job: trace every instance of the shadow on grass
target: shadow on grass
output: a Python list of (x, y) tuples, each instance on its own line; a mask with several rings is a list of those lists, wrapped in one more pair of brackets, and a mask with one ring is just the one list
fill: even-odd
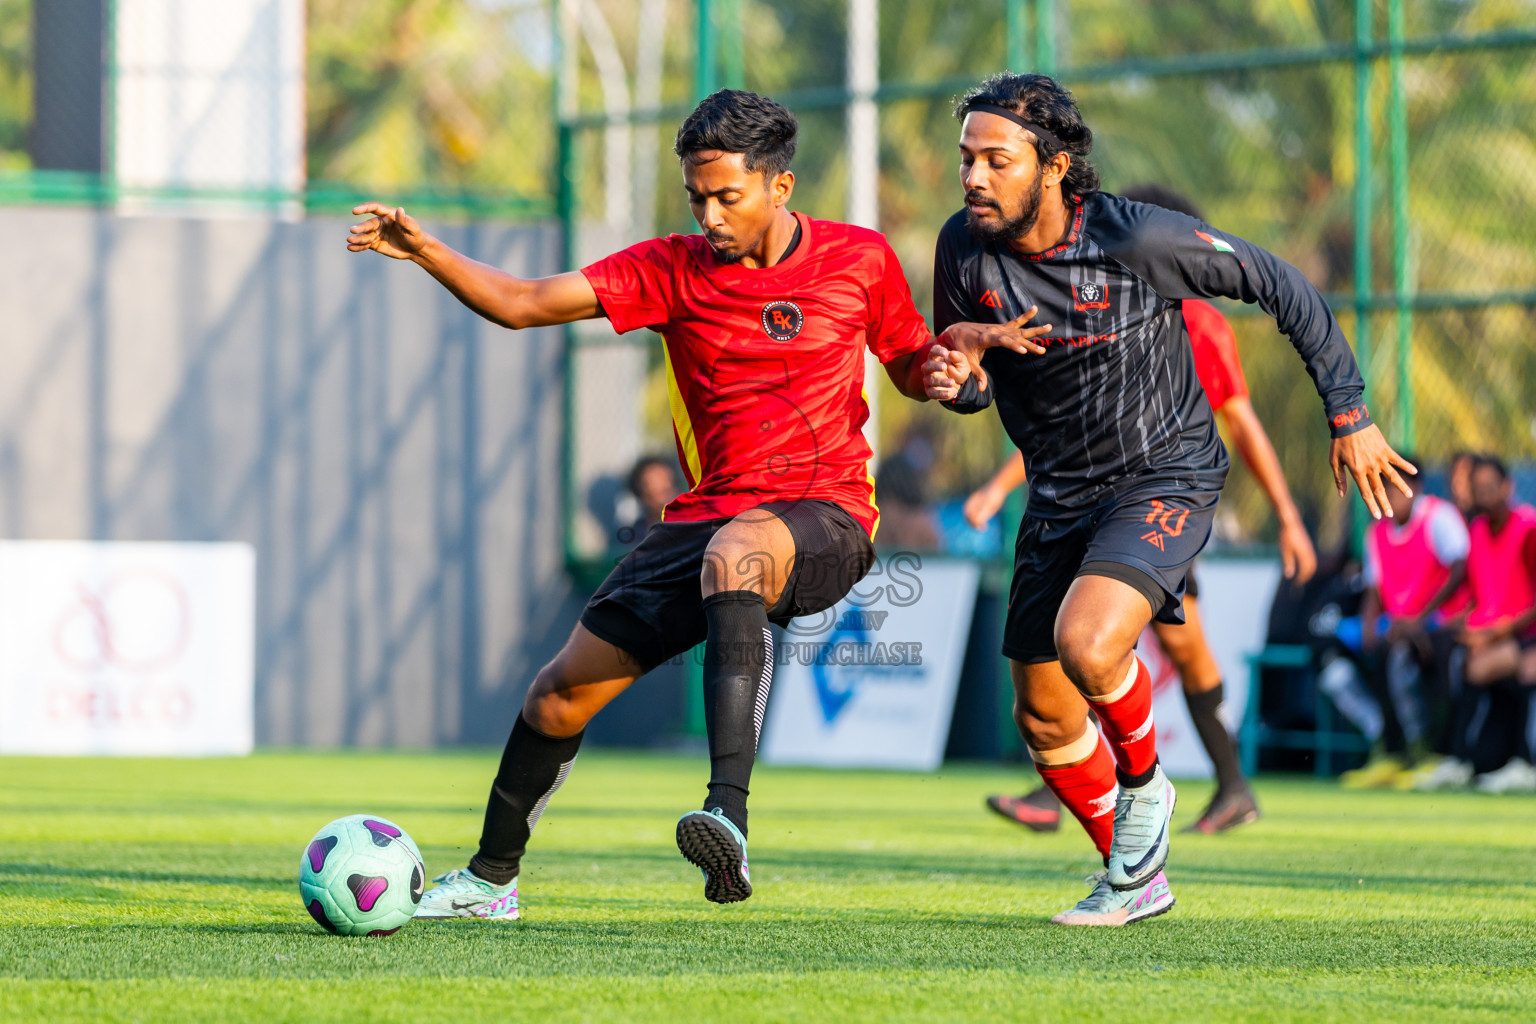
[[(841, 879), (854, 886), (900, 882), (976, 882), (986, 885), (1045, 882), (1075, 883), (1090, 858), (1079, 853), (965, 855), (939, 849), (931, 853), (816, 849), (785, 850), (781, 848), (753, 853), (754, 874), (820, 884)], [(1212, 865), (1181, 861), (1171, 867), (1178, 881), (1298, 890), (1358, 891), (1362, 883), (1374, 891), (1404, 895), (1442, 893), (1470, 887), (1464, 876), (1383, 874), (1364, 866), (1351, 871), (1265, 868), (1235, 864)], [(93, 865), (64, 866), (33, 862), (0, 862), (0, 886), (24, 886), (59, 880), (87, 885), (100, 882), (225, 886), (264, 891), (285, 891), (292, 887), (294, 875), (249, 875), (128, 869)], [(604, 865), (604, 885), (627, 875), (644, 884), (662, 881), (675, 872), (689, 872), (669, 841), (656, 844), (591, 850), (573, 848), (535, 849), (528, 863), (540, 872), (540, 880), (557, 884), (580, 884), (583, 867)], [(1476, 880), (1476, 889), (1513, 889), (1525, 894), (1536, 887), (1536, 877), (1504, 873)]]
[(232, 886), (262, 890), (285, 889), (293, 886), (298, 873), (291, 877), (220, 875), (216, 874), (144, 871), (91, 866), (67, 867), (34, 863), (0, 862), (0, 884), (25, 884), (36, 879), (61, 879), (85, 882), (100, 880), (153, 883)]
[[(1358, 922), (1236, 917), (1224, 920), (1181, 918), (1176, 913), (1136, 929), (1059, 929), (1035, 915), (973, 914), (776, 907), (769, 913), (668, 907), (671, 916), (590, 921), (551, 919), (512, 925), (469, 922), (419, 923), (386, 940), (340, 938), (323, 934), (307, 921), (204, 925), (100, 925), (64, 932), (56, 927), (28, 926), (9, 929), (0, 938), (0, 977), (72, 979), (122, 977), (573, 977), (736, 976), (742, 973), (814, 973), (824, 971), (943, 971), (992, 969), (1144, 976), (1148, 970), (1253, 970), (1310, 975), (1333, 971), (1441, 968), (1487, 970), (1530, 965), (1536, 944), (1525, 922), (1482, 923), (1474, 930), (1455, 918), (1373, 920), (1365, 931)], [(97, 953), (81, 956), (81, 941)]]
[[(751, 859), (755, 877), (783, 876), (787, 880), (824, 882), (841, 877), (853, 886), (891, 882), (973, 881), (988, 885), (1043, 881), (1073, 884), (1083, 876), (1093, 857), (1087, 851), (974, 856), (939, 849), (930, 853), (816, 849), (755, 851)], [(1471, 882), (1460, 874), (1427, 875), (1381, 874), (1364, 867), (1349, 871), (1262, 868), (1239, 865), (1203, 865), (1174, 860), (1169, 869), (1175, 880), (1296, 890), (1358, 890), (1362, 880), (1377, 894), (1385, 889), (1400, 895), (1452, 891), (1459, 889), (1536, 888), (1536, 878), (1504, 875), (1483, 877)], [(683, 864), (669, 843), (650, 848), (587, 851), (568, 848), (533, 852), (528, 862), (538, 867), (542, 878), (563, 882), (579, 882), (581, 864), (632, 865), (642, 870), (666, 872)], [(609, 883), (622, 872), (616, 870), (604, 878)]]

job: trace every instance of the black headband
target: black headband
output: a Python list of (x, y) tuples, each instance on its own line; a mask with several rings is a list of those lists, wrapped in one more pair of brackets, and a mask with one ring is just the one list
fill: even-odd
[(999, 105), (988, 103), (976, 103), (967, 108), (966, 113), (983, 112), (1003, 117), (1010, 120), (1034, 134), (1038, 139), (1060, 150), (1068, 149), (1053, 133), (1027, 119), (1014, 111)]

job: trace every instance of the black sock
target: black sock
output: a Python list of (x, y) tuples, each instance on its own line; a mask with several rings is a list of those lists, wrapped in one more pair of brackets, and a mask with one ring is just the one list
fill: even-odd
[(1160, 758), (1156, 758), (1151, 766), (1139, 775), (1131, 775), (1117, 766), (1116, 771), (1117, 781), (1122, 788), (1133, 789), (1138, 789), (1150, 783), (1154, 777), (1160, 764)]
[(1019, 798), (1020, 801), (1042, 810), (1060, 810), (1061, 804), (1059, 799), (1048, 786), (1043, 785)]
[(1381, 708), (1383, 723), (1383, 729), (1380, 741), (1384, 752), (1389, 756), (1400, 757), (1407, 752), (1406, 738), (1388, 684), (1386, 674), (1386, 657), (1381, 651), (1360, 657), (1361, 674), (1369, 692)]
[(1530, 763), (1536, 762), (1536, 750), (1531, 749), (1530, 728), (1531, 705), (1534, 691), (1515, 682), (1512, 686), (1514, 697), (1514, 706), (1511, 723), (1511, 728), (1514, 734), (1514, 745), (1515, 755)]
[(772, 637), (762, 596), (749, 591), (725, 591), (704, 598), (703, 607), (708, 624), (703, 677), (704, 706), (711, 761), (711, 776), (704, 810), (718, 809), (746, 835), (747, 829), (746, 798), (770, 686), (772, 669)]
[(1450, 754), (1456, 759), (1469, 762), (1473, 760), (1473, 748), (1475, 744), (1472, 735), (1475, 726), (1480, 731), (1479, 713), (1488, 695), (1487, 689), (1463, 682), (1455, 699), (1452, 731), (1450, 741)]
[(521, 859), (533, 829), (551, 797), (569, 775), (584, 733), (567, 738), (550, 738), (537, 731), (519, 713), (504, 750), (488, 801), (479, 850), (470, 860), (469, 869), (477, 876), (496, 885), (507, 885), (518, 875)]
[(1197, 693), (1185, 693), (1186, 704), (1192, 721), (1205, 749), (1214, 765), (1219, 793), (1237, 793), (1246, 789), (1247, 783), (1242, 773), (1236, 746), (1218, 714), (1224, 698), (1224, 686), (1219, 682), (1213, 689)]

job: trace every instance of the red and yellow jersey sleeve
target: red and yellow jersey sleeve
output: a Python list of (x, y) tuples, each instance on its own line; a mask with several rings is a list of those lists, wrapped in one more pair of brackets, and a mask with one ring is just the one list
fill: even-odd
[(878, 519), (869, 467), (871, 451), (861, 431), (869, 415), (864, 389), (865, 350), (885, 363), (925, 348), (931, 334), (914, 304), (900, 264), (883, 237), (872, 231), (798, 215), (803, 231), (801, 244), (777, 265), (760, 269), (718, 262), (702, 236), (675, 236), (633, 246), (583, 269), (617, 332), (649, 327), (663, 335), (668, 401), (678, 454), (690, 486), (665, 510), (667, 520), (702, 520), (734, 516), (768, 502), (813, 499), (840, 503), (872, 532)]
[(1231, 398), (1248, 396), (1248, 389), (1231, 327), (1219, 311), (1209, 303), (1196, 299), (1184, 299), (1181, 304), (1195, 360), (1197, 375), (1213, 409), (1220, 410)]
[(680, 247), (675, 236), (645, 241), (615, 253), (582, 269), (582, 273), (593, 287), (608, 319), (618, 334), (642, 328), (657, 328), (672, 318), (675, 295), (675, 261)]
[(871, 316), (867, 336), (868, 348), (882, 364), (928, 347), (932, 338), (925, 320), (915, 307), (908, 282), (897, 257), (882, 237), (879, 244), (883, 261), (883, 270), (878, 286), (871, 296), (870, 310)]

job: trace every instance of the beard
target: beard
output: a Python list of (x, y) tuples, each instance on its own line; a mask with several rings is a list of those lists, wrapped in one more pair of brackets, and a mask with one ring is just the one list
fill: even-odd
[(745, 249), (738, 251), (725, 250), (719, 246), (732, 243), (733, 239), (728, 236), (721, 236), (706, 232), (705, 237), (711, 248), (715, 259), (719, 264), (730, 265), (740, 263), (751, 249)]
[(705, 237), (717, 262), (724, 265), (733, 265), (739, 263), (760, 247), (769, 230), (765, 227), (762, 233), (749, 243), (730, 250), (721, 249), (721, 245), (731, 245), (737, 241), (733, 236), (704, 231)]
[(965, 202), (988, 206), (997, 211), (998, 217), (980, 220), (968, 208), (966, 224), (971, 236), (981, 243), (1009, 242), (1020, 238), (1034, 227), (1038, 217), (1043, 194), (1043, 167), (1040, 167), (1026, 193), (1019, 211), (1012, 216), (1004, 216), (1001, 205), (997, 201), (978, 192), (968, 191)]

